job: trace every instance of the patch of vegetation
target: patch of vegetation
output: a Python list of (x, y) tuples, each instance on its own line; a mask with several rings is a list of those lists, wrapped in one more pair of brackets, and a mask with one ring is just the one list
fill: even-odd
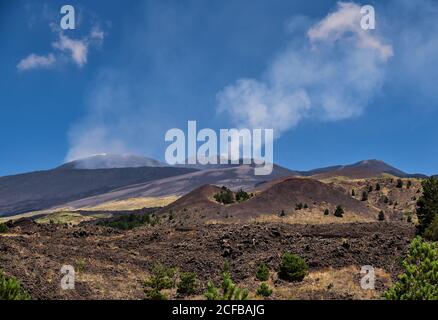
[(229, 272), (223, 272), (223, 278), (220, 289), (216, 288), (212, 282), (208, 282), (207, 286), (207, 290), (205, 293), (205, 297), (209, 300), (246, 300), (249, 293), (247, 289), (243, 289), (237, 286), (233, 281)]
[(373, 187), (371, 184), (368, 189), (369, 194), (370, 193), (373, 192)]
[(146, 279), (144, 283), (144, 291), (146, 299), (153, 300), (166, 300), (167, 296), (160, 290), (167, 289), (172, 289), (175, 285), (175, 281), (176, 269), (172, 268), (166, 269), (162, 264), (157, 264), (152, 268), (151, 276)]
[(385, 215), (383, 211), (380, 211), (378, 215), (378, 220), (380, 221), (384, 221), (385, 219)]
[(9, 229), (6, 224), (2, 223), (0, 223), (0, 234), (5, 233), (6, 233), (10, 230)]
[[(417, 227), (418, 233), (426, 236), (425, 232), (436, 218), (438, 215), (438, 179), (432, 177), (432, 178), (427, 179), (422, 182), (423, 191), (422, 195), (417, 202), (417, 215), (419, 223)], [(432, 226), (427, 235), (431, 234), (436, 227)]]
[(260, 296), (267, 297), (271, 296), (273, 292), (273, 291), (266, 283), (262, 283), (258, 289), (257, 288), (256, 294)]
[(256, 272), (256, 279), (260, 281), (267, 281), (269, 278), (269, 270), (268, 266), (264, 263), (261, 263), (259, 266), (259, 267)]
[(407, 256), (403, 263), (403, 267), (405, 271), (399, 278), (398, 282), (384, 294), (384, 298), (392, 300), (438, 300), (438, 249), (436, 244), (427, 243), (420, 238), (422, 237), (416, 237), (412, 242)]
[(229, 189), (224, 186), (223, 185), (220, 192), (215, 194), (214, 197), (215, 200), (220, 203), (225, 204), (231, 204), (235, 202), (235, 200), (233, 192)]
[(144, 214), (140, 215), (136, 214), (130, 214), (124, 215), (113, 219), (109, 219), (103, 220), (98, 222), (97, 225), (122, 230), (129, 230), (145, 225), (156, 225), (158, 222), (158, 218), (153, 217), (149, 214)]
[(327, 216), (330, 214), (330, 211), (327, 207), (324, 211), (324, 215)]
[(378, 183), (376, 183), (375, 189), (376, 191), (380, 191), (381, 189), (381, 185)]
[(426, 229), (424, 233), (424, 237), (427, 239), (434, 241), (438, 241), (438, 215), (435, 215), (435, 216), (431, 223)]
[(412, 182), (413, 181), (409, 180), (407, 182), (407, 189), (410, 189), (411, 185), (412, 187)]
[(344, 210), (342, 206), (340, 205), (338, 205), (335, 210), (334, 215), (334, 216), (339, 217), (341, 217), (342, 219), (344, 212)]
[(356, 194), (354, 189), (352, 189), (351, 194), (352, 197), (355, 197)]
[(244, 189), (240, 189), (235, 195), (235, 198), (237, 202), (242, 202), (248, 200), (252, 197), (253, 197), (253, 193), (248, 193), (244, 191), (242, 190)]
[(0, 300), (30, 300), (31, 298), (29, 294), (22, 288), (20, 282), (14, 277), (6, 277), (0, 269)]
[(278, 277), (283, 280), (291, 282), (296, 281), (298, 282), (303, 280), (306, 275), (308, 271), (308, 266), (306, 262), (300, 257), (289, 252), (285, 252), (282, 257), (281, 262), (279, 268)]
[(195, 292), (197, 288), (196, 274), (192, 272), (184, 272), (180, 274), (180, 280), (177, 286), (177, 293), (185, 295), (189, 295), (195, 293)]
[(297, 210), (302, 210), (304, 207), (305, 206), (301, 203), (298, 203), (297, 205), (296, 203), (295, 210), (299, 211)]
[(86, 260), (84, 258), (81, 258), (77, 259), (77, 260), (75, 264), (75, 269), (78, 273), (82, 273), (85, 269), (86, 264)]
[(404, 184), (402, 179), (398, 179), (397, 181), (396, 188), (403, 188), (403, 184)]
[(368, 199), (368, 192), (364, 191), (363, 190), (361, 201), (367, 201)]
[(281, 210), (280, 217), (282, 217), (286, 216), (286, 214), (284, 210)]
[(307, 203), (305, 203), (303, 207), (304, 209), (308, 209), (309, 207)]

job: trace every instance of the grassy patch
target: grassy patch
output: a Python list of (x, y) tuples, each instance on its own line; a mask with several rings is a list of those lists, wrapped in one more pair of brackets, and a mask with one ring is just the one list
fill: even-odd
[(129, 215), (124, 215), (113, 219), (100, 221), (96, 224), (98, 225), (112, 228), (122, 230), (129, 230), (145, 225), (154, 225), (158, 223), (158, 218), (153, 217), (149, 214), (144, 214), (140, 215), (136, 214), (127, 214)]

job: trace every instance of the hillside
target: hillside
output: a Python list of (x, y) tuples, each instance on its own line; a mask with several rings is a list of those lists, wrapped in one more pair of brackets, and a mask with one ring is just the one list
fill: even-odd
[(10, 215), (24, 212), (44, 209), (63, 204), (67, 202), (91, 196), (108, 192), (116, 188), (179, 175), (194, 172), (194, 169), (165, 167), (141, 167), (139, 168), (123, 168), (87, 170), (83, 169), (58, 169), (42, 171), (10, 176), (0, 177), (0, 215)]
[[(241, 221), (253, 219), (263, 215), (278, 216), (282, 213), (293, 221), (293, 217), (299, 213), (317, 214), (320, 218), (327, 207), (332, 213), (339, 204), (344, 208), (346, 216), (353, 215), (366, 220), (376, 220), (377, 211), (369, 207), (365, 203), (353, 198), (348, 194), (332, 186), (313, 179), (305, 178), (285, 178), (272, 184), (264, 190), (257, 193), (250, 199), (244, 202), (225, 205), (218, 203), (213, 196), (222, 190), (218, 187), (206, 185), (193, 191), (160, 210), (161, 214), (172, 214), (180, 222), (186, 224), (204, 222), (213, 219), (217, 221), (237, 220)], [(304, 209), (296, 210), (296, 206), (300, 203), (308, 206)]]

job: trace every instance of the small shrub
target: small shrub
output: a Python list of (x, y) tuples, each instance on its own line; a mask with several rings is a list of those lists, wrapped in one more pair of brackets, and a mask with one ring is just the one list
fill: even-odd
[(7, 233), (9, 229), (6, 225), (7, 224), (1, 223), (0, 224), (0, 234), (3, 233)]
[(339, 217), (341, 217), (342, 219), (344, 212), (344, 208), (343, 210), (342, 206), (338, 205), (336, 208), (335, 213), (334, 211), (334, 216)]
[(273, 291), (266, 283), (262, 283), (258, 289), (257, 288), (256, 294), (260, 296), (267, 297), (271, 296), (273, 292)]
[(331, 213), (330, 212), (328, 208), (327, 207), (324, 211), (324, 215), (327, 216)]
[(373, 192), (373, 186), (370, 185), (368, 189), (369, 194), (370, 193)]
[(352, 197), (355, 197), (356, 194), (354, 189), (352, 189), (351, 194)]
[(256, 279), (260, 281), (267, 281), (269, 278), (269, 269), (265, 263), (261, 263), (256, 273)]
[(189, 295), (195, 293), (197, 287), (196, 280), (196, 274), (192, 272), (188, 272), (184, 273), (180, 273), (180, 281), (178, 284), (177, 289), (177, 293), (182, 294)]
[(286, 216), (286, 214), (284, 210), (281, 210), (280, 217), (282, 217)]
[(403, 267), (406, 272), (399, 276), (399, 281), (384, 294), (384, 298), (392, 300), (438, 300), (438, 249), (435, 244), (430, 244), (422, 240), (421, 237), (416, 237), (411, 243), (407, 257), (403, 262)]
[(173, 288), (175, 284), (175, 280), (174, 278), (176, 273), (176, 269), (172, 268), (168, 269), (161, 265), (162, 264), (158, 264), (153, 267), (150, 277), (145, 280), (144, 285), (144, 292), (147, 299), (154, 300), (163, 300), (167, 299), (166, 295), (160, 292), (164, 289), (169, 289)]
[(235, 198), (237, 202), (242, 202), (248, 200), (252, 197), (252, 194), (249, 194), (241, 189), (236, 193)]
[(380, 221), (384, 221), (385, 220), (385, 216), (383, 211), (380, 211), (378, 215), (378, 220)]
[(0, 271), (0, 300), (30, 300), (31, 298), (29, 294), (21, 287), (21, 285), (17, 279), (13, 277), (8, 278), (3, 274), (1, 270)]
[(234, 203), (235, 199), (232, 191), (229, 189), (225, 187), (222, 187), (220, 192), (215, 194), (214, 197), (214, 198), (217, 202), (227, 205), (225, 204), (229, 204)]
[(306, 275), (308, 271), (308, 266), (306, 262), (300, 257), (289, 252), (285, 252), (282, 257), (279, 269), (278, 275), (280, 279), (291, 282), (294, 281), (302, 281)]
[(361, 201), (367, 201), (368, 199), (368, 193), (365, 191), (363, 191)]
[(396, 188), (403, 188), (403, 180), (399, 179), (397, 181)]
[(204, 296), (209, 300), (246, 300), (249, 293), (247, 289), (240, 288), (232, 281), (231, 276), (228, 272), (223, 272), (223, 279), (221, 285), (221, 291), (217, 288), (216, 288), (212, 282), (208, 282), (207, 286), (207, 290)]
[(308, 209), (309, 207), (307, 203), (305, 203), (303, 207), (304, 209)]
[(381, 185), (378, 183), (376, 183), (375, 191), (376, 189), (376, 191), (380, 191), (381, 189)]
[(303, 204), (302, 203), (298, 203), (297, 205), (296, 203), (295, 210), (302, 210), (303, 208)]
[(409, 180), (407, 182), (407, 189), (410, 189), (411, 185), (412, 187), (412, 182), (413, 181)]

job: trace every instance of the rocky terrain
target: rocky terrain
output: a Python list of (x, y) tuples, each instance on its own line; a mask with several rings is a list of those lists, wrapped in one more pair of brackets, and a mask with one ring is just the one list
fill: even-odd
[[(321, 298), (334, 299), (371, 298), (359, 287), (360, 265), (371, 265), (378, 270), (377, 288), (371, 297), (378, 298), (382, 291), (400, 271), (400, 262), (404, 255), (414, 232), (413, 224), (388, 222), (315, 225), (296, 225), (267, 223), (206, 225), (181, 228), (166, 225), (146, 226), (127, 231), (119, 231), (109, 228), (90, 225), (73, 226), (54, 224), (39, 224), (26, 219), (10, 224), (10, 233), (0, 236), (0, 266), (8, 276), (16, 276), (35, 299), (144, 299), (142, 284), (154, 264), (161, 263), (168, 267), (178, 267), (181, 271), (196, 271), (200, 286), (194, 298), (201, 298), (208, 280), (218, 281), (225, 261), (229, 263), (233, 277), (237, 283), (255, 290), (254, 274), (259, 263), (264, 262), (270, 267), (275, 299), (304, 299)], [(275, 274), (281, 255), (286, 249), (306, 259), (311, 269), (306, 281), (300, 284), (289, 284), (276, 279)], [(75, 290), (61, 290), (60, 283), (62, 276), (60, 270), (63, 265), (73, 265), (77, 273)]]

